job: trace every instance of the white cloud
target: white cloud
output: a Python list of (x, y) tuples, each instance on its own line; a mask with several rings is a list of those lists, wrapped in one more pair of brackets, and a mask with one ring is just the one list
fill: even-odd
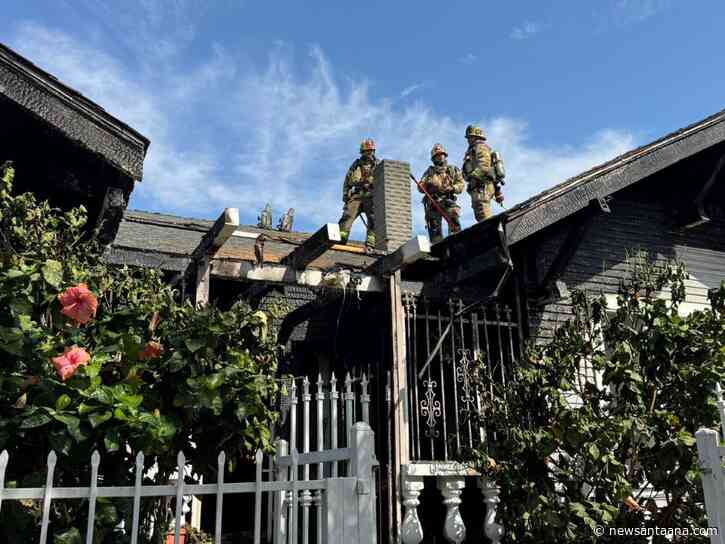
[(510, 38), (518, 40), (523, 40), (531, 37), (539, 33), (544, 29), (544, 25), (541, 23), (529, 21), (525, 21), (524, 23), (518, 26), (513, 28), (510, 34)]
[[(373, 137), (378, 144), (378, 157), (409, 161), (416, 177), (428, 166), (430, 146), (441, 141), (448, 149), (451, 162), (460, 165), (466, 145), (464, 132), (469, 120), (486, 127), (491, 145), (502, 153), (508, 171), (507, 207), (634, 146), (634, 139), (626, 132), (607, 130), (593, 134), (587, 143), (561, 147), (548, 146), (530, 140), (525, 121), (501, 117), (462, 120), (435, 111), (422, 101), (406, 102), (371, 96), (368, 81), (340, 81), (320, 47), (313, 47), (303, 59), (284, 43), (276, 44), (263, 68), (243, 64), (220, 46), (213, 50), (204, 64), (176, 70), (172, 78), (139, 76), (111, 54), (39, 25), (24, 25), (18, 28), (11, 43), (22, 53), (149, 137), (152, 142), (145, 166), (145, 176), (134, 192), (132, 206), (198, 217), (215, 217), (223, 207), (239, 207), (244, 221), (253, 223), (264, 204), (271, 201), (276, 217), (290, 207), (296, 208), (296, 228), (310, 230), (340, 217), (342, 180), (362, 138)], [(420, 195), (411, 186), (417, 232), (424, 232)], [(461, 198), (464, 226), (473, 223), (469, 197), (465, 192)], [(354, 233), (361, 234), (361, 222)]]
[(458, 59), (459, 63), (466, 65), (470, 65), (474, 63), (477, 59), (477, 56), (470, 52), (465, 55), (461, 57)]
[(614, 7), (615, 16), (622, 22), (629, 23), (641, 22), (654, 16), (669, 6), (672, 0), (616, 0)]
[(401, 98), (405, 98), (411, 94), (425, 87), (425, 84), (419, 83), (418, 84), (414, 84), (409, 86), (405, 88), (400, 92), (400, 96)]

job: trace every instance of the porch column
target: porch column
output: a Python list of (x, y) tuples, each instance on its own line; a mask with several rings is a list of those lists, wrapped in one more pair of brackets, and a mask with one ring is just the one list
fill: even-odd
[[(410, 462), (409, 445), (409, 431), (407, 407), (407, 381), (405, 323), (405, 317), (402, 296), (400, 271), (396, 271), (389, 279), (389, 292), (390, 298), (393, 357), (392, 364), (392, 428), (394, 447), (392, 463), (394, 483), (397, 489), (400, 484), (405, 485), (402, 481), (401, 468)], [(405, 490), (401, 493), (395, 492), (394, 509), (394, 531), (401, 531), (401, 510), (400, 495), (405, 502)]]

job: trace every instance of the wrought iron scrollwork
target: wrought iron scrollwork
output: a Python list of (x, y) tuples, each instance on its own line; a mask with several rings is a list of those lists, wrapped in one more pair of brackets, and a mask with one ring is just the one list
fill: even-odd
[(461, 384), (460, 390), (461, 394), (459, 401), (462, 405), (462, 413), (469, 415), (475, 408), (475, 402), (474, 389), (471, 383), (471, 360), (470, 355), (471, 353), (469, 349), (458, 349), (459, 359), (456, 368), (456, 381)]
[(426, 425), (425, 436), (431, 438), (435, 438), (439, 437), (439, 431), (435, 428), (437, 423), (436, 418), (441, 417), (441, 401), (435, 400), (436, 394), (435, 389), (438, 383), (434, 380), (427, 380), (423, 382), (425, 389), (425, 399), (421, 400), (420, 405), (421, 414), (426, 418)]

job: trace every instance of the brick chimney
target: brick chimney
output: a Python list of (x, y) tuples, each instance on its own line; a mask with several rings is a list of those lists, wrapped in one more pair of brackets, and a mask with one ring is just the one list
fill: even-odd
[(410, 165), (405, 162), (384, 159), (379, 163), (374, 172), (374, 195), (376, 249), (388, 253), (392, 252), (412, 238), (412, 219)]

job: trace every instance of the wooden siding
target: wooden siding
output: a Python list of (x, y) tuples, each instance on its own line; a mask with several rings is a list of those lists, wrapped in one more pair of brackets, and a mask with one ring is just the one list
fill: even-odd
[[(687, 265), (690, 278), (686, 283), (686, 299), (688, 310), (706, 307), (708, 289), (718, 286), (725, 277), (725, 219), (719, 218), (690, 230), (679, 230), (674, 225), (671, 207), (666, 202), (649, 202), (620, 198), (611, 202), (612, 212), (595, 218), (576, 252), (560, 277), (570, 289), (582, 289), (595, 293), (616, 294), (621, 281), (628, 276), (627, 254), (640, 249), (662, 261), (678, 259)], [(536, 286), (542, 280), (563, 242), (569, 227), (568, 222), (557, 225), (526, 246), (526, 251), (535, 252), (535, 269), (531, 274), (527, 285), (529, 297), (529, 322), (532, 340), (540, 342), (551, 338), (557, 326), (571, 317), (570, 299), (563, 299), (539, 307), (533, 300)]]

